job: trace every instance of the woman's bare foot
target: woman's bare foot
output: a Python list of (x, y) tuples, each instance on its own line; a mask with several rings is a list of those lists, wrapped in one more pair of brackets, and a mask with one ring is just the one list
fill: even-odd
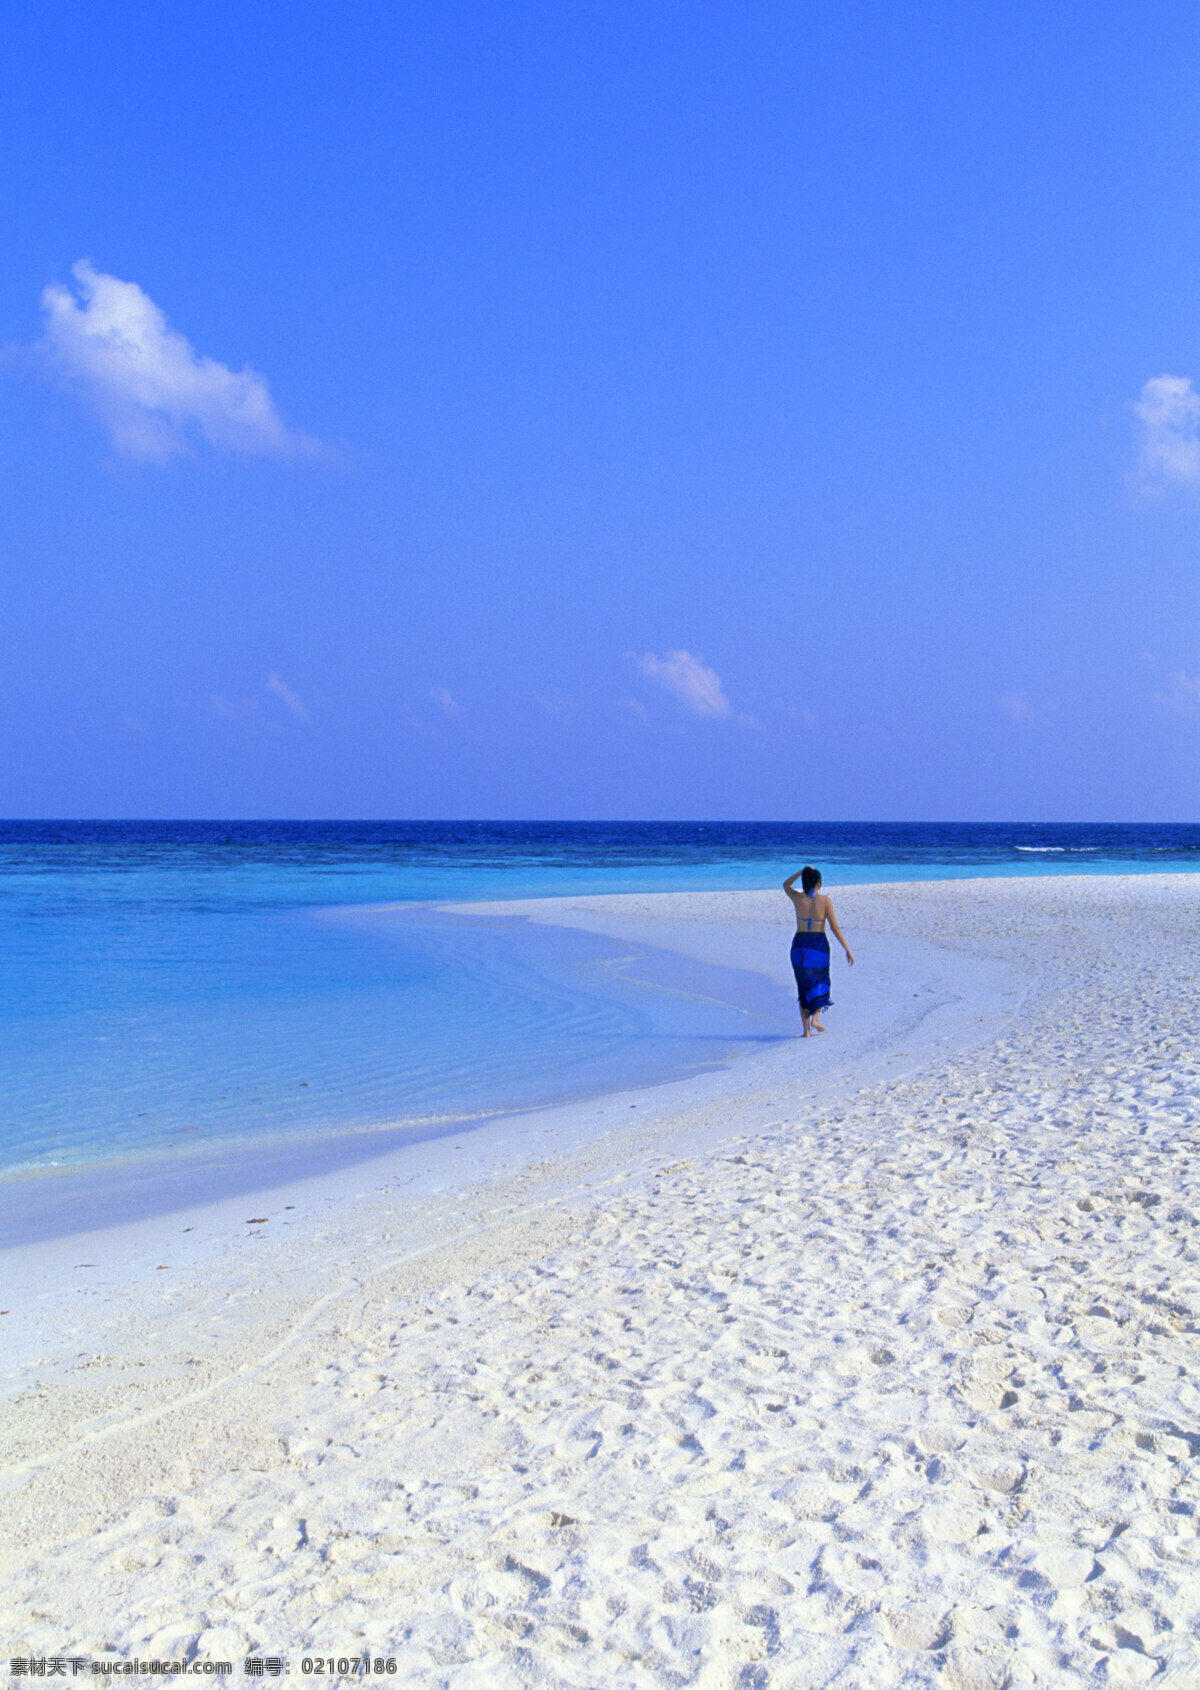
[(810, 1036), (810, 1018), (802, 1013), (802, 1024), (803, 1028), (802, 1037), (807, 1038)]
[(814, 1017), (811, 1024), (814, 1031), (822, 1034), (827, 1029), (820, 1021)]

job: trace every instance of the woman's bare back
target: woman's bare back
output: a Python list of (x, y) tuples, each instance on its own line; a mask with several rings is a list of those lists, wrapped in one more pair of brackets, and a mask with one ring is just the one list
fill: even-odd
[(809, 895), (789, 889), (788, 895), (792, 902), (796, 913), (797, 931), (824, 931), (827, 916), (829, 899), (819, 891)]

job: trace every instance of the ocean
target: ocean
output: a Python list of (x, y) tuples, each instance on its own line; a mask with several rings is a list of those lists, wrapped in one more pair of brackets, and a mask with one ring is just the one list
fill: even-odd
[[(124, 1169), (181, 1191), (198, 1157), (273, 1157), (278, 1168), (366, 1158), (394, 1144), (459, 1133), (498, 1115), (682, 1076), (794, 1032), (794, 1004), (776, 1001), (760, 978), (682, 964), (660, 954), (522, 920), (445, 914), (438, 903), (603, 892), (770, 887), (807, 861), (822, 867), (827, 884), (972, 875), (1176, 871), (1200, 869), (1200, 826), (759, 823), (0, 822), (0, 1194), (17, 1203), (35, 1181), (43, 1201), (58, 1173), (88, 1174), (98, 1192)], [(781, 943), (789, 915), (780, 899)]]

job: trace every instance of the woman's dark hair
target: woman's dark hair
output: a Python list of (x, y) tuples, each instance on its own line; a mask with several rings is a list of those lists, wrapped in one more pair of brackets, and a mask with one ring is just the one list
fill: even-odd
[(816, 869), (810, 866), (805, 866), (802, 871), (801, 877), (804, 894), (811, 896), (815, 889), (821, 885), (822, 881), (821, 873)]

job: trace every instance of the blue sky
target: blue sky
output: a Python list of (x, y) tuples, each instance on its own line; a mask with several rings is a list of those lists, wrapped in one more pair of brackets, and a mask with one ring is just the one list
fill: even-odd
[(0, 623), (0, 810), (10, 816), (403, 816), (1200, 820), (1200, 13), (1177, 4), (604, 4), (78, 4), (6, 13), (0, 62), (0, 307), (4, 616)]

